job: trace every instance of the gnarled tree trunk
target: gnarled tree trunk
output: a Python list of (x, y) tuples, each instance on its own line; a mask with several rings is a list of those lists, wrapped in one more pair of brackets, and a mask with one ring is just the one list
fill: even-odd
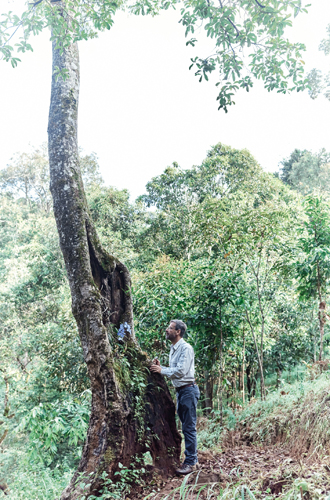
[[(72, 295), (72, 310), (76, 320), (91, 383), (92, 401), (88, 433), (79, 467), (70, 484), (62, 494), (62, 500), (70, 500), (99, 491), (102, 486), (101, 476), (104, 472), (113, 480), (119, 462), (129, 467), (132, 462), (145, 451), (150, 451), (156, 467), (166, 472), (179, 460), (181, 439), (175, 424), (175, 408), (166, 384), (160, 375), (151, 375), (147, 368), (150, 363), (146, 354), (141, 351), (134, 337), (129, 273), (125, 266), (101, 247), (89, 214), (79, 167), (77, 136), (77, 122), (79, 87), (79, 67), (78, 48), (74, 44), (59, 51), (53, 41), (53, 71), (48, 133), (49, 139), (50, 184), (56, 222)], [(55, 76), (56, 67), (66, 70), (68, 77), (64, 80)], [(81, 483), (90, 483), (90, 487), (82, 490)], [(61, 3), (58, 12), (63, 15)]]

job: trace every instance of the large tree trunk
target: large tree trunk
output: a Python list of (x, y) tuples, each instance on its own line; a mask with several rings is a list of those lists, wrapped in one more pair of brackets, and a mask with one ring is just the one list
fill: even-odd
[[(77, 120), (79, 89), (79, 62), (77, 44), (59, 50), (53, 41), (53, 71), (48, 133), (49, 137), (50, 184), (61, 249), (64, 257), (72, 296), (72, 310), (77, 323), (83, 351), (90, 379), (92, 395), (91, 413), (87, 437), (79, 467), (70, 484), (62, 494), (62, 500), (73, 500), (82, 495), (98, 492), (102, 486), (101, 474), (105, 473), (112, 480), (119, 463), (128, 466), (145, 451), (150, 451), (155, 466), (166, 473), (173, 468), (179, 459), (181, 440), (175, 425), (175, 408), (164, 379), (158, 374), (152, 375), (147, 368), (150, 364), (147, 355), (141, 351), (134, 337), (129, 273), (124, 265), (104, 251), (99, 242), (89, 214), (79, 167), (77, 136)], [(55, 77), (56, 67), (67, 70), (68, 78)], [(90, 483), (90, 487), (82, 491), (80, 483)], [(117, 333), (124, 335), (122, 341)], [(59, 13), (63, 12), (60, 4)]]

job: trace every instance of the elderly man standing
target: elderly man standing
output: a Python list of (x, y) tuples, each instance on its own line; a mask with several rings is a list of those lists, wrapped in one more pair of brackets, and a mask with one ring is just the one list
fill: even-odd
[(169, 325), (166, 330), (166, 338), (171, 341), (172, 345), (170, 349), (169, 362), (169, 367), (162, 367), (158, 359), (154, 359), (150, 369), (153, 372), (160, 373), (168, 377), (172, 382), (176, 390), (177, 400), (177, 412), (182, 424), (182, 429), (185, 441), (185, 459), (183, 463), (176, 472), (180, 475), (188, 474), (196, 469), (196, 464), (198, 463), (197, 452), (197, 433), (196, 429), (197, 413), (196, 415), (197, 404), (200, 394), (198, 387), (195, 382), (194, 377), (195, 370), (194, 365), (194, 352), (192, 346), (186, 342), (183, 338), (187, 328), (185, 323), (180, 320), (171, 320)]

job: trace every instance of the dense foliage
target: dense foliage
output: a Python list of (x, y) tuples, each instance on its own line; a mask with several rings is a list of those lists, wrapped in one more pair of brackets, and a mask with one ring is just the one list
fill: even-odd
[[(277, 176), (265, 173), (248, 151), (234, 149), (219, 143), (211, 149), (202, 164), (185, 171), (175, 163), (147, 184), (146, 193), (135, 202), (130, 201), (128, 192), (105, 186), (99, 174), (96, 155), (80, 155), (90, 210), (104, 246), (127, 263), (132, 271), (136, 331), (142, 348), (152, 356), (157, 355), (166, 365), (168, 352), (164, 332), (169, 319), (182, 318), (188, 323), (187, 341), (193, 345), (196, 353), (197, 378), (202, 392), (200, 411), (222, 421), (226, 415), (257, 395), (265, 399), (272, 389), (281, 385), (286, 375), (302, 362), (312, 364), (323, 357), (329, 341), (326, 310), (330, 276), (328, 259), (330, 207), (327, 187), (320, 178), (313, 191), (309, 185), (309, 175), (302, 176), (299, 185), (292, 182), (294, 170), (306, 173), (306, 163), (312, 169), (320, 156), (297, 151), (292, 154), (293, 161), (283, 162), (284, 182)], [(1, 337), (0, 362), (2, 415), (0, 426), (1, 484), (9, 483), (18, 498), (27, 498), (15, 480), (16, 473), (40, 476), (49, 487), (46, 493), (35, 493), (35, 498), (52, 498), (79, 459), (88, 423), (90, 391), (76, 328), (70, 309), (70, 295), (49, 197), (47, 159), (44, 146), (29, 153), (17, 155), (0, 174), (0, 299)]]

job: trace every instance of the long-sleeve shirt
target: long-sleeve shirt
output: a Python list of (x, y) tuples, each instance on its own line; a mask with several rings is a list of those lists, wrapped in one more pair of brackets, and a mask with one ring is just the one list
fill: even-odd
[(191, 345), (186, 342), (181, 338), (176, 344), (171, 346), (169, 358), (169, 367), (165, 367), (161, 366), (161, 374), (170, 378), (175, 388), (178, 388), (184, 385), (189, 384), (194, 382), (194, 376), (195, 372), (194, 363), (194, 351)]

